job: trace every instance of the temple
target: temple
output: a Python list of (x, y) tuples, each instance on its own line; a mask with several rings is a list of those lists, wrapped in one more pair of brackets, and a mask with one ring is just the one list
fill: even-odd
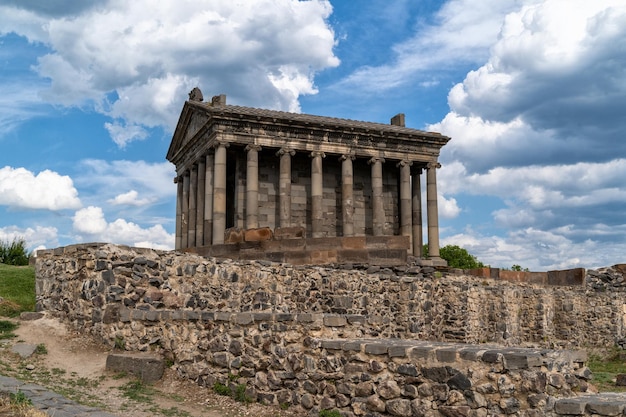
[[(196, 88), (190, 94), (183, 108), (166, 158), (176, 166), (177, 199), (176, 210), (176, 249), (190, 251), (209, 256), (242, 259), (266, 259), (294, 264), (359, 263), (390, 265), (405, 263), (410, 255), (423, 265), (446, 265), (439, 256), (439, 241), (436, 172), (440, 150), (450, 139), (442, 134), (406, 128), (403, 113), (393, 116), (390, 125), (230, 105), (226, 104), (226, 95), (214, 96), (210, 102), (204, 102), (201, 92)], [(425, 171), (426, 182), (426, 218), (429, 258), (423, 257), (422, 175)]]

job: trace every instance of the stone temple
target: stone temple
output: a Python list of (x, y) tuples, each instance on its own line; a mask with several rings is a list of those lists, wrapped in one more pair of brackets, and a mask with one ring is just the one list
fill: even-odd
[[(390, 125), (246, 107), (227, 104), (226, 95), (214, 96), (210, 102), (204, 102), (201, 91), (195, 87), (183, 108), (166, 158), (176, 166), (177, 199), (176, 210), (176, 249), (208, 256), (238, 259), (263, 259), (294, 264), (358, 263), (384, 265), (403, 265), (411, 255), (422, 265), (446, 265), (439, 255), (438, 217), (436, 172), (440, 150), (450, 139), (442, 134), (406, 128), (403, 113), (393, 116)], [(422, 173), (425, 173), (427, 234), (430, 257), (423, 257)]]

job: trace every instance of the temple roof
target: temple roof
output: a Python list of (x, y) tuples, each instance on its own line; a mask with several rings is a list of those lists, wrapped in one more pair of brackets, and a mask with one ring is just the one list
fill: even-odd
[(207, 102), (191, 99), (185, 102), (167, 154), (167, 159), (175, 164), (177, 168), (184, 169), (217, 141), (224, 141), (241, 145), (256, 144), (268, 147), (279, 147), (287, 145), (293, 149), (303, 151), (317, 150), (334, 153), (353, 153), (363, 156), (372, 156), (377, 155), (394, 159), (418, 160), (431, 162), (436, 161), (441, 147), (451, 139), (437, 132), (428, 132), (402, 126), (404, 115), (398, 115), (393, 118), (394, 124), (386, 124), (257, 108), (226, 104), (226, 95), (220, 95)]

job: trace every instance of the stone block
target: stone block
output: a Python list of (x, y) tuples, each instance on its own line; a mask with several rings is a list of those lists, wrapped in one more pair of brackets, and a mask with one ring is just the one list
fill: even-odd
[(152, 383), (160, 380), (163, 374), (165, 366), (164, 361), (160, 356), (149, 353), (124, 353), (113, 353), (108, 355), (106, 362), (106, 370), (113, 372), (124, 372), (129, 373), (137, 377), (143, 382), (148, 383)]
[(268, 227), (264, 227), (260, 228), (250, 229), (245, 230), (244, 237), (245, 242), (253, 242), (270, 240), (273, 238), (273, 234), (272, 230)]
[(355, 236), (353, 237), (343, 237), (341, 240), (341, 247), (344, 249), (366, 249), (366, 240), (365, 236)]
[(274, 239), (278, 240), (291, 239), (304, 239), (306, 236), (306, 232), (304, 227), (300, 226), (292, 226), (290, 227), (276, 227), (274, 231)]
[(366, 236), (366, 247), (369, 249), (403, 249), (406, 251), (410, 248), (409, 236)]
[(337, 315), (325, 315), (323, 321), (324, 325), (328, 327), (342, 327), (346, 325), (347, 321), (346, 317)]
[(239, 228), (235, 227), (231, 228), (229, 228), (225, 230), (224, 237), (224, 243), (226, 244), (230, 244), (239, 243), (244, 241), (244, 231)]
[(558, 414), (563, 415), (581, 415), (585, 414), (586, 402), (581, 399), (572, 398), (570, 399), (561, 399), (557, 400), (554, 407), (554, 411)]
[(584, 268), (575, 268), (575, 269), (552, 271), (547, 271), (547, 284), (550, 285), (578, 286), (585, 285), (585, 277), (586, 273)]
[(597, 415), (606, 416), (614, 416), (623, 415), (624, 409), (626, 405), (624, 399), (620, 401), (602, 400), (598, 399), (595, 401), (591, 400), (587, 403), (586, 410), (589, 413)]
[(310, 250), (311, 264), (324, 264), (333, 263), (337, 262), (337, 250)]
[(311, 258), (311, 253), (308, 251), (294, 251), (290, 252), (284, 252), (284, 262), (294, 265), (304, 265), (312, 263)]
[(390, 266), (405, 265), (407, 258), (407, 253), (406, 249), (377, 249), (373, 250), (368, 250), (369, 263), (374, 265), (385, 266)]
[(368, 251), (361, 249), (338, 249), (337, 252), (337, 262), (345, 264), (346, 263), (369, 263), (369, 256)]

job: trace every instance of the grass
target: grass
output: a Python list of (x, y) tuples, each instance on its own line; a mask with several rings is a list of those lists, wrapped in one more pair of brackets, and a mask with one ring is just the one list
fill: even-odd
[(615, 349), (604, 355), (591, 355), (587, 364), (589, 368), (593, 373), (593, 378), (591, 382), (601, 391), (620, 392), (626, 392), (626, 387), (616, 386), (615, 382), (617, 374), (626, 374), (626, 362), (623, 351)]
[(34, 311), (35, 307), (35, 272), (33, 267), (29, 266), (13, 266), (0, 264), (0, 295), (4, 300), (0, 305), (0, 316), (11, 317), (17, 317), (21, 312), (28, 311)]
[(4, 320), (0, 320), (0, 340), (13, 338), (17, 336), (12, 332), (19, 326), (17, 324), (10, 321)]

